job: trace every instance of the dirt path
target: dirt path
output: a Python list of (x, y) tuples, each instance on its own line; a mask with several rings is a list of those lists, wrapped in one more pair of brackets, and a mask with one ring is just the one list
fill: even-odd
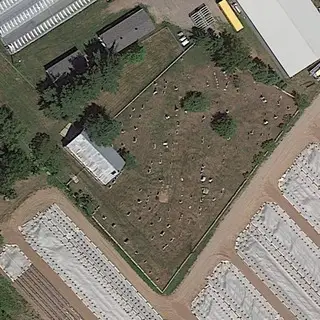
[(301, 227), (316, 243), (320, 242), (319, 237), (297, 213), (286, 200), (281, 198), (277, 186), (278, 179), (291, 164), (299, 152), (310, 142), (319, 141), (320, 133), (319, 127), (320, 121), (320, 96), (319, 96), (277, 148), (272, 155), (257, 172), (250, 184), (234, 203), (229, 213), (216, 231), (214, 236), (200, 255), (189, 274), (174, 294), (168, 297), (157, 295), (143, 282), (104, 238), (70, 202), (57, 189), (49, 189), (39, 191), (28, 199), (15, 211), (10, 220), (0, 226), (5, 237), (10, 242), (17, 243), (35, 265), (67, 300), (85, 319), (96, 319), (91, 313), (61, 280), (39, 257), (25, 242), (16, 227), (33, 216), (38, 210), (42, 210), (52, 203), (56, 202), (121, 271), (145, 298), (150, 302), (165, 319), (172, 320), (190, 320), (195, 318), (191, 313), (189, 307), (191, 302), (204, 285), (206, 276), (210, 274), (215, 266), (222, 260), (229, 259), (259, 288), (262, 293), (286, 319), (293, 319), (289, 312), (283, 307), (275, 297), (242, 262), (234, 253), (234, 243), (237, 236), (247, 224), (252, 216), (259, 208), (264, 201), (275, 201), (282, 205)]
[(178, 25), (182, 28), (190, 29), (193, 25), (191, 20), (189, 17), (189, 13), (199, 6), (204, 2), (210, 10), (213, 16), (219, 17), (222, 21), (226, 21), (224, 17), (214, 0), (146, 0), (118, 0), (111, 3), (110, 4), (107, 11), (112, 12), (119, 12), (120, 10), (127, 9), (131, 8), (139, 4), (142, 4), (147, 6), (150, 12), (155, 18), (157, 23), (161, 23), (163, 21), (168, 21), (174, 24)]

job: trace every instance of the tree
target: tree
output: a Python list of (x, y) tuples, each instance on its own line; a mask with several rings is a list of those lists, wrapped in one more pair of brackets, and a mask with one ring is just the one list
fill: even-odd
[(4, 195), (9, 198), (14, 198), (16, 194), (13, 188), (15, 182), (19, 180), (27, 178), (31, 173), (35, 172), (35, 168), (28, 156), (20, 147), (21, 140), (24, 132), (19, 121), (15, 118), (11, 109), (3, 105), (0, 109), (0, 194)]
[(74, 199), (74, 200), (78, 207), (80, 207), (86, 214), (91, 215), (93, 214), (94, 210), (94, 202), (91, 196), (83, 191), (84, 190), (79, 189), (79, 190), (73, 193), (72, 196)]
[(261, 144), (261, 148), (262, 148), (264, 152), (273, 152), (277, 145), (274, 139), (270, 139), (263, 141)]
[(120, 135), (121, 125), (118, 121), (111, 119), (107, 114), (103, 113), (96, 114), (90, 115), (84, 121), (84, 128), (88, 135), (91, 140), (98, 145), (108, 146), (112, 145), (115, 138)]
[(217, 112), (212, 118), (211, 125), (212, 129), (220, 136), (228, 140), (232, 138), (236, 131), (236, 123), (234, 119), (228, 114), (224, 112)]
[(251, 73), (255, 81), (263, 83), (269, 85), (276, 85), (282, 87), (284, 83), (283, 81), (270, 65), (265, 64), (262, 60), (256, 57), (252, 61), (249, 65), (249, 70)]
[(204, 112), (208, 110), (210, 106), (210, 102), (208, 98), (201, 92), (195, 91), (189, 91), (182, 100), (181, 105), (184, 110), (192, 112)]
[(269, 154), (273, 152), (277, 145), (274, 139), (269, 139), (262, 142), (261, 145), (262, 150), (255, 154), (254, 154), (252, 162), (255, 165), (261, 164), (265, 158), (267, 152)]
[(86, 46), (86, 53), (88, 54), (89, 66), (86, 71), (79, 74), (75, 73), (71, 75), (58, 87), (52, 84), (43, 89), (38, 86), (38, 90), (40, 95), (39, 105), (41, 110), (48, 116), (56, 119), (75, 120), (90, 101), (96, 99), (102, 90), (110, 92), (117, 92), (119, 85), (119, 81), (124, 63), (120, 58), (119, 54), (114, 51), (114, 48), (108, 49), (104, 47), (98, 41), (93, 41)]
[(0, 176), (0, 193), (10, 198), (15, 197), (15, 193), (12, 188), (15, 182), (19, 180), (26, 179), (34, 170), (34, 166), (30, 159), (29, 159), (24, 151), (17, 147), (13, 148), (14, 147), (8, 148), (1, 148), (0, 155), (0, 169), (1, 167)]
[(301, 94), (295, 91), (293, 92), (294, 98), (295, 103), (299, 110), (305, 110), (310, 104), (310, 102), (308, 96), (305, 94)]
[(136, 43), (132, 45), (122, 54), (122, 59), (123, 59), (125, 63), (135, 64), (137, 63), (141, 63), (145, 58), (146, 52), (145, 47), (137, 43)]
[(208, 34), (211, 40), (207, 50), (209, 50), (212, 59), (216, 64), (218, 66), (228, 73), (234, 73), (237, 69), (246, 70), (251, 60), (250, 55), (250, 49), (245, 43), (240, 36), (229, 32), (224, 30), (219, 33), (211, 32)]
[(0, 250), (1, 248), (4, 244), (4, 238), (0, 233)]
[(57, 174), (61, 167), (61, 152), (59, 148), (55, 142), (51, 140), (50, 136), (45, 133), (37, 132), (33, 139), (31, 141), (29, 145), (30, 149), (31, 149), (33, 154), (38, 161), (41, 165), (43, 170), (48, 171), (52, 174)]
[(5, 145), (7, 149), (10, 149), (11, 147), (15, 147), (19, 142), (24, 132), (19, 121), (15, 118), (12, 110), (6, 106), (0, 106), (0, 148), (4, 146)]
[(228, 32), (226, 29), (218, 33), (210, 29), (206, 32), (197, 28), (193, 28), (192, 31), (197, 44), (204, 48), (210, 55), (215, 64), (220, 67), (230, 75), (238, 70), (246, 70), (250, 71), (255, 81), (264, 83), (270, 85), (276, 85), (282, 88), (285, 86), (285, 83), (277, 73), (271, 66), (266, 64), (258, 58), (252, 58), (251, 55), (250, 48), (241, 36), (237, 34)]
[(0, 302), (1, 300), (0, 307), (0, 319), (7, 320), (16, 319), (20, 319), (20, 317), (25, 310), (24, 303), (21, 296), (17, 292), (15, 288), (13, 287), (8, 279), (0, 275)]

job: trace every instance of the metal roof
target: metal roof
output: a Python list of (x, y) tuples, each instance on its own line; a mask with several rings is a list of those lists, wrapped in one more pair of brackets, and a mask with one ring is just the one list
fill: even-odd
[(106, 31), (102, 30), (96, 33), (109, 49), (115, 44), (115, 51), (119, 52), (135, 42), (140, 39), (144, 37), (150, 33), (155, 30), (155, 26), (153, 22), (146, 11), (142, 9), (138, 9), (140, 10), (136, 11), (112, 26), (108, 28), (108, 26)]
[(320, 59), (320, 44), (318, 32), (320, 29), (320, 14), (316, 8), (310, 0), (237, 0), (240, 5), (285, 71), (291, 77), (300, 71), (304, 69), (319, 59)]
[(88, 171), (100, 182), (105, 185), (116, 177), (124, 166), (125, 162), (117, 153), (114, 149), (110, 147), (102, 148), (95, 146), (87, 137), (86, 133), (80, 133), (69, 143), (65, 146), (68, 150), (81, 164), (85, 166)]

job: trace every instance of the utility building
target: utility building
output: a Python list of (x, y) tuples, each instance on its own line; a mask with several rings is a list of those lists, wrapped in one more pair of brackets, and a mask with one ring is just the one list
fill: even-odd
[(320, 43), (319, 39), (320, 21), (320, 14), (314, 4), (309, 0), (237, 0), (243, 11), (262, 39), (267, 47), (271, 52), (287, 76), (291, 77), (320, 59)]
[(125, 164), (125, 162), (122, 158), (113, 148), (109, 147), (100, 147), (94, 144), (89, 138), (85, 132), (82, 132), (69, 142), (65, 147), (73, 157), (81, 163), (101, 184), (105, 185), (114, 179), (119, 175)]
[(107, 26), (101, 30), (97, 32), (97, 35), (104, 45), (108, 48), (114, 47), (115, 51), (119, 52), (139, 40), (145, 37), (155, 30), (155, 26), (152, 20), (148, 14), (143, 8), (137, 7), (111, 24)]

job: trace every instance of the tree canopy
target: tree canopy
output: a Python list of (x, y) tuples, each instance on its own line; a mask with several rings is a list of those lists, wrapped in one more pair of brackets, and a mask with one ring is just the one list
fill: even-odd
[(16, 289), (12, 286), (9, 280), (8, 280), (4, 277), (0, 275), (0, 302), (1, 300), (0, 307), (0, 320), (11, 320), (16, 319), (20, 316), (24, 309), (24, 304), (21, 296), (17, 293)]
[(187, 111), (194, 112), (203, 112), (208, 110), (210, 106), (210, 102), (208, 98), (201, 92), (195, 91), (189, 91), (182, 100), (181, 103), (182, 108)]
[(121, 124), (117, 121), (112, 119), (104, 112), (98, 112), (100, 113), (90, 115), (84, 119), (84, 128), (90, 139), (95, 143), (100, 146), (110, 146), (113, 142), (116, 137), (119, 136), (121, 129)]
[(24, 131), (20, 123), (15, 118), (12, 110), (6, 106), (0, 106), (0, 148), (5, 145), (7, 149), (8, 148), (14, 147), (18, 144), (20, 139), (24, 132)]
[(136, 43), (132, 45), (124, 52), (122, 57), (125, 63), (130, 63), (134, 64), (142, 62), (144, 60), (146, 53), (145, 47), (137, 43)]
[(39, 105), (46, 115), (58, 119), (75, 120), (84, 109), (88, 103), (96, 98), (103, 89), (103, 91), (116, 92), (118, 89), (118, 83), (124, 63), (119, 55), (111, 49), (107, 49), (99, 43), (94, 42), (87, 46), (88, 56), (88, 69), (84, 72), (80, 74), (75, 74), (66, 78), (64, 82), (59, 85), (51, 83), (45, 87), (38, 85), (40, 96)]
[(125, 168), (129, 170), (133, 169), (137, 167), (137, 162), (136, 158), (130, 151), (125, 148), (121, 148), (118, 152), (120, 155), (125, 161)]
[(15, 182), (19, 180), (26, 179), (31, 173), (35, 171), (35, 168), (31, 160), (26, 153), (20, 146), (24, 130), (23, 130), (19, 121), (15, 118), (11, 109), (6, 106), (1, 106), (0, 109), (0, 182), (0, 194), (4, 195), (12, 199), (15, 195), (15, 192), (13, 188)]
[(217, 113), (213, 115), (211, 122), (211, 126), (214, 131), (220, 136), (226, 139), (231, 139), (234, 135), (236, 131), (236, 123), (234, 119), (227, 113), (223, 112), (217, 112)]
[(44, 171), (47, 171), (51, 174), (57, 174), (61, 167), (61, 152), (59, 148), (56, 143), (52, 140), (48, 134), (40, 132), (37, 132), (33, 139), (30, 142), (29, 146), (34, 156), (41, 166)]
[(215, 61), (216, 65), (220, 67), (225, 71), (230, 74), (234, 72), (238, 69), (245, 70), (248, 66), (251, 60), (250, 55), (250, 49), (238, 35), (229, 32), (225, 30), (219, 33), (212, 32), (208, 33), (211, 40), (208, 45), (208, 49), (211, 55), (212, 60)]
[(310, 101), (307, 95), (305, 94), (299, 94), (299, 93), (295, 91), (293, 92), (294, 96), (294, 100), (296, 105), (300, 110), (304, 110), (305, 109), (310, 105)]
[(235, 33), (231, 33), (226, 30), (217, 33), (210, 29), (206, 32), (193, 27), (193, 36), (199, 45), (203, 47), (210, 55), (212, 60), (214, 61), (216, 65), (229, 74), (236, 72), (238, 70), (246, 70), (250, 72), (255, 80), (255, 81), (270, 85), (276, 85), (282, 87), (286, 84), (277, 73), (270, 65), (266, 64), (259, 58), (252, 58), (250, 48), (241, 36)]

